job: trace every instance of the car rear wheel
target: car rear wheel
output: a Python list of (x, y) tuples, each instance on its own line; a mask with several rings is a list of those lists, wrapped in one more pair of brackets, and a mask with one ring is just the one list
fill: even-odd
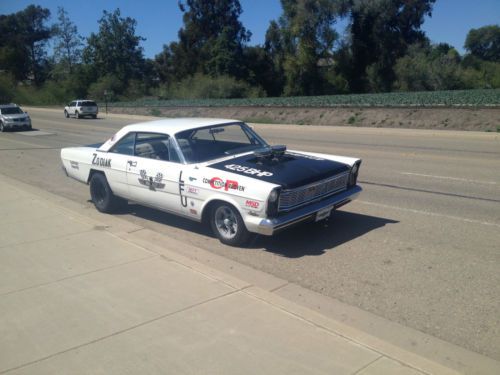
[(64, 116), (67, 118), (69, 118), (69, 115), (67, 111), (65, 109), (64, 112)]
[(92, 118), (95, 119), (97, 118), (97, 115), (92, 115)]
[(4, 132), (5, 130), (5, 128), (3, 122), (0, 121), (0, 132)]
[(75, 113), (75, 117), (78, 119), (82, 118), (81, 117), (79, 112), (77, 110)]
[(221, 202), (214, 206), (212, 209), (210, 217), (210, 224), (214, 233), (222, 243), (233, 246), (238, 246), (244, 244), (249, 239), (250, 235), (241, 216), (236, 208), (230, 204)]
[(90, 180), (90, 193), (92, 201), (98, 211), (105, 213), (110, 213), (116, 210), (120, 204), (124, 202), (121, 198), (115, 196), (112, 191), (110, 187), (104, 174), (100, 173), (94, 173)]

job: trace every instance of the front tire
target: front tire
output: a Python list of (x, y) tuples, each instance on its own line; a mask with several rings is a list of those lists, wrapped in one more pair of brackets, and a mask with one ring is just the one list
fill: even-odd
[(249, 239), (250, 235), (241, 216), (236, 208), (230, 204), (222, 202), (215, 205), (212, 209), (210, 215), (210, 224), (213, 232), (218, 239), (223, 243), (232, 246), (239, 246), (244, 244)]
[(0, 121), (0, 132), (5, 132), (5, 128), (3, 122)]
[(81, 117), (79, 112), (77, 110), (75, 113), (75, 117), (78, 119), (82, 118)]
[(65, 118), (69, 118), (70, 117), (67, 111), (65, 110), (64, 109), (64, 114)]
[(104, 174), (100, 173), (94, 173), (90, 180), (90, 192), (91, 198), (97, 210), (103, 213), (111, 213), (116, 210), (119, 205), (123, 200), (115, 196), (112, 191), (110, 187)]

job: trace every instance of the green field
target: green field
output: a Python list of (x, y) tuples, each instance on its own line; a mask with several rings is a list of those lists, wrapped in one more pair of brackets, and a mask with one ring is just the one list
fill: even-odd
[(250, 98), (240, 99), (204, 99), (182, 100), (162, 100), (146, 99), (129, 102), (123, 102), (107, 103), (111, 107), (223, 107), (234, 106), (257, 107), (376, 107), (466, 107), (500, 106), (500, 89), (484, 89), (482, 90), (465, 90), (449, 91), (393, 93), (343, 95), (297, 97)]

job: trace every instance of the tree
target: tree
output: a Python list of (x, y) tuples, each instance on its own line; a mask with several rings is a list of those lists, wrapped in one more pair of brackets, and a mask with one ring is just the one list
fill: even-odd
[(50, 10), (34, 5), (30, 5), (22, 11), (13, 14), (0, 16), (0, 64), (13, 74), (17, 80), (31, 79), (38, 85), (42, 83), (44, 79), (44, 71), (47, 64), (45, 47), (47, 42), (52, 36), (52, 28), (45, 25), (50, 16)]
[(350, 39), (349, 52), (351, 57), (347, 72), (344, 72), (350, 84), (351, 91), (357, 92), (370, 91), (389, 91), (395, 79), (393, 67), (397, 59), (404, 56), (409, 45), (426, 41), (425, 33), (420, 29), (426, 15), (431, 17), (433, 5), (436, 0), (351, 0), (349, 7), (350, 22), (349, 27)]
[(496, 25), (491, 25), (489, 26), (485, 26), (478, 29), (471, 29), (467, 35), (464, 47), (474, 56), (486, 61), (500, 62), (500, 26)]
[(266, 47), (275, 62), (276, 71), (282, 70), (285, 78), (284, 94), (289, 95), (308, 95), (325, 93), (327, 84), (323, 67), (328, 66), (332, 61), (334, 43), (338, 36), (333, 27), (342, 10), (342, 1), (322, 0), (281, 0), (283, 11), (278, 23), (272, 21), (266, 35)]
[(119, 81), (126, 85), (130, 79), (141, 79), (143, 75), (144, 64), (143, 49), (139, 44), (145, 38), (135, 35), (136, 21), (130, 17), (122, 18), (119, 8), (112, 13), (103, 10), (103, 15), (99, 22), (99, 32), (91, 34), (87, 40), (87, 46), (83, 51), (83, 61), (92, 67), (96, 79), (102, 79), (107, 76), (105, 82), (114, 80), (109, 79), (109, 75), (113, 76)]
[(65, 71), (70, 74), (73, 72), (74, 65), (80, 62), (82, 53), (83, 39), (78, 33), (76, 25), (73, 24), (69, 18), (67, 13), (63, 7), (58, 7), (58, 22), (55, 26), (54, 35), (56, 39), (56, 43), (54, 47), (54, 53), (57, 62), (63, 66)]
[(214, 77), (221, 75), (228, 75), (240, 78), (242, 71), (242, 55), (243, 47), (250, 38), (250, 33), (244, 28), (239, 19), (242, 10), (239, 0), (215, 0), (211, 1), (199, 0), (178, 1), (183, 15), (184, 26), (179, 30), (179, 42), (171, 43), (167, 50), (163, 49), (166, 55), (171, 54), (175, 78), (178, 80), (196, 73), (208, 74)]

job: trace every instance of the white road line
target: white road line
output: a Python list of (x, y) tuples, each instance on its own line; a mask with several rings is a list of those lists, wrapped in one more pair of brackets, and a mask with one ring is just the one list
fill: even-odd
[(361, 200), (355, 200), (355, 202), (361, 203), (367, 205), (391, 209), (419, 214), (436, 217), (440, 217), (470, 223), (492, 226), (500, 228), (500, 224), (484, 221), (460, 217), (449, 215), (440, 214), (428, 211), (418, 210), (400, 207), (382, 204)]
[(475, 180), (460, 178), (451, 177), (434, 175), (423, 174), (407, 172), (399, 172), (400, 174), (414, 176), (433, 178), (444, 179), (463, 182), (473, 183), (486, 184), (492, 185), (496, 185), (499, 183), (492, 181), (487, 181)]

